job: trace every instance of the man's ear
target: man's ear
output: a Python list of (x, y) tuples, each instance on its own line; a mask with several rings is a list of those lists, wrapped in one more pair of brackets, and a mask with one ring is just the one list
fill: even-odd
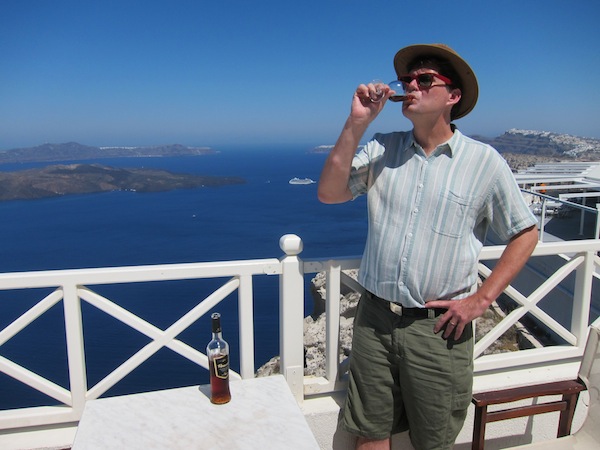
[(462, 92), (459, 88), (455, 88), (450, 91), (449, 104), (455, 105), (459, 102), (462, 96)]

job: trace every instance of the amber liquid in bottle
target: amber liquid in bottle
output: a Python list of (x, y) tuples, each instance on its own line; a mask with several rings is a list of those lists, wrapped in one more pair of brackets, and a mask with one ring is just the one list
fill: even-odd
[(226, 341), (222, 337), (222, 333), (219, 313), (213, 313), (211, 317), (212, 321), (212, 339), (207, 346), (207, 354), (209, 362), (209, 366), (211, 393), (211, 402), (215, 404), (225, 404), (231, 400), (231, 396), (229, 388), (229, 347)]

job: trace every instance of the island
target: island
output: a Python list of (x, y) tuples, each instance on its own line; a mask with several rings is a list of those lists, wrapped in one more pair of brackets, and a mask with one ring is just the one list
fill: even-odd
[(0, 164), (9, 163), (44, 162), (59, 162), (70, 161), (95, 160), (106, 158), (161, 157), (198, 156), (211, 155), (218, 152), (209, 147), (192, 147), (176, 144), (153, 146), (142, 146), (126, 147), (122, 146), (108, 147), (98, 147), (86, 145), (75, 142), (54, 144), (49, 143), (27, 148), (18, 148), (0, 151)]
[(166, 170), (130, 168), (132, 169), (116, 168), (99, 164), (69, 164), (67, 165), (53, 165), (41, 168), (12, 172), (0, 172), (0, 201), (39, 199), (74, 194), (85, 194), (112, 191), (154, 192), (205, 187), (210, 187), (245, 183), (245, 179), (238, 177), (222, 177), (172, 173)]

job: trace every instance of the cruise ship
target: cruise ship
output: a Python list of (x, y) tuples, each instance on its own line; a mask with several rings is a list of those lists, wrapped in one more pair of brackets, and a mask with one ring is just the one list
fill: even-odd
[[(219, 448), (340, 449), (353, 448), (352, 437), (337, 429), (337, 418), (346, 388), (346, 359), (340, 356), (340, 323), (349, 319), (340, 315), (340, 295), (362, 289), (346, 272), (359, 268), (360, 256), (303, 259), (303, 240), (297, 235), (283, 235), (279, 242), (282, 253), (266, 259), (48, 271), (0, 274), (0, 290), (33, 290), (52, 288), (52, 292), (0, 331), (0, 346), (7, 342), (55, 305), (62, 304), (69, 383), (65, 387), (5, 357), (0, 357), (1, 372), (39, 391), (58, 402), (58, 406), (26, 407), (0, 411), (0, 449), (81, 448)], [(526, 269), (503, 293), (514, 305), (476, 344), (474, 393), (576, 378), (591, 325), (600, 326), (598, 297), (600, 177), (600, 163), (561, 163), (539, 165), (514, 175), (533, 209), (540, 217), (540, 240)], [(231, 372), (232, 401), (225, 405), (212, 405), (207, 386), (195, 386), (105, 398), (107, 391), (164, 347), (208, 371), (206, 351), (189, 346), (177, 336), (231, 293), (238, 291), (240, 372)], [(187, 279), (213, 279), (222, 281), (218, 288), (166, 329), (155, 326), (97, 291), (100, 285), (164, 282)], [(149, 338), (151, 342), (93, 385), (88, 385), (81, 304), (92, 307)], [(279, 285), (279, 375), (257, 378), (254, 355), (253, 283), (260, 277), (267, 277)], [(325, 368), (323, 376), (309, 376), (304, 373), (304, 317), (305, 275), (323, 273), (327, 279), (323, 333)], [(485, 432), (485, 449), (498, 449), (556, 438), (559, 411), (489, 423)], [(516, 326), (526, 330), (535, 323), (536, 345), (516, 351), (497, 353), (485, 352), (506, 331)], [(485, 279), (505, 248), (503, 242), (484, 246), (480, 256), (479, 273)], [(463, 449), (474, 448), (474, 429), (479, 418), (473, 405), (454, 448)], [(570, 431), (577, 431), (586, 418), (590, 395), (584, 391), (579, 397)], [(406, 433), (393, 437), (393, 448), (411, 448)]]
[(304, 185), (316, 183), (317, 182), (309, 178), (299, 178), (295, 177), (289, 180), (289, 184), (298, 185)]

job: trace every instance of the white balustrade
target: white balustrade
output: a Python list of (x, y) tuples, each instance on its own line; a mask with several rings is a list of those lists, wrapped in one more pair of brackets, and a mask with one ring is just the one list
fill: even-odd
[[(62, 300), (64, 305), (64, 312), (69, 382), (69, 390), (4, 357), (0, 357), (0, 371), (62, 403), (62, 405), (27, 408), (0, 411), (0, 430), (51, 425), (79, 421), (86, 401), (98, 398), (160, 349), (166, 347), (208, 370), (208, 364), (206, 355), (177, 339), (178, 335), (234, 291), (238, 291), (239, 326), (240, 334), (240, 374), (231, 372), (232, 378), (250, 378), (254, 376), (254, 348), (252, 281), (252, 276), (281, 274), (282, 264), (276, 259), (261, 260), (182, 264), (32, 272), (0, 274), (0, 290), (54, 288), (53, 292), (42, 299), (35, 305), (0, 331), (0, 346), (16, 335), (53, 306)], [(224, 284), (182, 316), (164, 331), (94, 291), (91, 286), (115, 284), (197, 279), (230, 278)], [(148, 337), (152, 340), (93, 387), (88, 388), (87, 383), (81, 302), (85, 302)]]
[[(69, 388), (64, 388), (4, 357), (0, 357), (0, 371), (61, 402), (62, 406), (28, 408), (0, 411), (0, 430), (17, 430), (23, 428), (75, 422), (79, 420), (86, 401), (98, 398), (160, 349), (166, 347), (204, 368), (208, 368), (206, 355), (177, 339), (178, 335), (234, 291), (238, 292), (238, 306), (240, 342), (240, 374), (232, 373), (233, 378), (250, 378), (254, 376), (254, 339), (252, 287), (254, 276), (279, 275), (280, 341), (281, 371), (299, 404), (307, 395), (327, 393), (344, 387), (339, 360), (339, 311), (340, 289), (341, 284), (360, 292), (361, 288), (356, 281), (346, 275), (345, 270), (359, 268), (360, 258), (301, 260), (302, 240), (294, 235), (284, 235), (279, 242), (284, 254), (283, 258), (220, 262), (33, 272), (0, 274), (0, 290), (50, 288), (55, 289), (35, 305), (0, 331), (0, 347), (55, 305), (63, 300), (69, 375)], [(539, 243), (533, 256), (560, 256), (565, 258), (563, 264), (527, 296), (511, 286), (504, 292), (516, 302), (517, 307), (476, 344), (476, 373), (513, 371), (525, 366), (542, 366), (575, 359), (582, 355), (586, 331), (589, 323), (593, 281), (600, 263), (597, 253), (600, 249), (600, 239), (552, 243)], [(165, 329), (157, 327), (95, 291), (94, 286), (112, 284), (201, 279), (227, 278), (222, 285)], [(81, 305), (82, 301), (150, 338), (150, 342), (95, 385), (88, 388), (87, 381)], [(303, 321), (304, 317), (305, 275), (322, 271), (326, 272), (326, 369), (324, 378), (304, 377)], [(483, 351), (526, 314), (530, 314), (563, 339), (566, 345), (484, 356)], [(537, 304), (571, 273), (575, 273), (575, 287), (572, 296), (573, 310), (569, 326), (562, 325), (542, 310)], [(504, 246), (489, 246), (481, 251), (479, 271), (484, 278), (491, 270), (482, 262), (498, 260)]]

